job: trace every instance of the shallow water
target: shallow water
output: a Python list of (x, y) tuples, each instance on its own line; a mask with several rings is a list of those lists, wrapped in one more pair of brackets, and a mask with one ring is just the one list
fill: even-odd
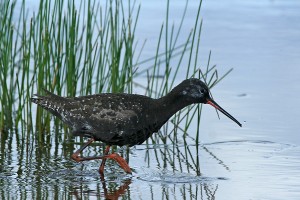
[[(300, 3), (296, 1), (271, 1), (233, 0), (225, 2), (218, 0), (211, 1), (205, 0), (202, 7), (203, 27), (200, 63), (206, 64), (208, 53), (212, 49), (212, 63), (217, 64), (221, 73), (234, 66), (234, 71), (212, 90), (215, 100), (244, 124), (241, 129), (223, 116), (218, 120), (214, 110), (205, 106), (201, 123), (201, 144), (177, 145), (139, 145), (130, 149), (129, 160), (134, 174), (127, 175), (112, 161), (107, 163), (104, 182), (98, 174), (99, 161), (92, 161), (77, 163), (71, 161), (70, 156), (75, 149), (71, 148), (72, 140), (64, 143), (53, 137), (44, 142), (20, 140), (15, 133), (10, 133), (6, 139), (1, 135), (0, 158), (0, 199), (97, 199), (121, 197), (125, 199), (300, 199), (300, 138), (298, 121), (300, 117), (299, 97), (300, 85), (300, 38)], [(154, 6), (148, 2), (142, 2), (139, 32), (139, 38), (148, 38), (144, 57), (151, 57), (155, 51), (151, 43), (156, 40), (165, 10), (158, 0)], [(102, 152), (103, 145), (90, 146), (84, 155), (94, 155)], [(178, 10), (183, 7), (180, 1), (176, 1), (171, 4), (171, 10)], [(194, 9), (192, 1), (188, 16), (192, 17)], [(172, 14), (176, 21), (176, 11)]]
[[(259, 141), (242, 140), (237, 141), (226, 141), (197, 145), (179, 146), (175, 146), (176, 152), (186, 154), (185, 147), (193, 154), (193, 159), (200, 158), (197, 167), (190, 156), (173, 156), (165, 151), (174, 149), (174, 145), (161, 145), (151, 146), (141, 145), (130, 151), (130, 164), (133, 170), (133, 175), (127, 175), (113, 162), (108, 162), (105, 173), (105, 181), (102, 181), (97, 171), (101, 161), (89, 161), (81, 163), (73, 163), (68, 156), (49, 155), (46, 151), (35, 149), (40, 152), (41, 162), (34, 157), (17, 160), (18, 157), (2, 162), (1, 177), (1, 197), (20, 198), (59, 198), (72, 199), (122, 196), (126, 199), (158, 199), (162, 198), (213, 199), (291, 199), (296, 198), (300, 195), (299, 186), (300, 175), (299, 170), (300, 161), (299, 146), (290, 144), (276, 143), (268, 141)], [(92, 146), (90, 153), (94, 155), (101, 146)], [(145, 157), (149, 157), (150, 162), (145, 162)], [(62, 145), (58, 143), (58, 149), (63, 149)], [(11, 154), (19, 154), (13, 150)], [(198, 170), (200, 171), (200, 175), (196, 176)], [(162, 159), (167, 155), (168, 159)]]

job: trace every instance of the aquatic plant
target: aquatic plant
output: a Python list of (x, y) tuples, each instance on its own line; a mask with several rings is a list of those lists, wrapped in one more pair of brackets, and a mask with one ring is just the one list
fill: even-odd
[[(231, 70), (220, 77), (215, 65), (210, 65), (211, 53), (209, 53), (206, 66), (200, 66), (199, 55), (201, 36), (202, 22), (200, 15), (202, 1), (199, 2), (194, 24), (183, 43), (178, 42), (180, 37), (182, 40), (183, 27), (188, 6), (187, 1), (179, 24), (170, 24), (170, 1), (166, 2), (166, 17), (158, 33), (156, 48), (153, 52), (153, 57), (140, 60), (143, 49), (147, 42), (138, 41), (136, 34), (141, 6), (131, 1), (125, 2), (108, 0), (104, 3), (100, 1), (92, 0), (75, 2), (74, 0), (62, 1), (41, 0), (36, 9), (27, 7), (25, 0), (21, 2), (13, 1), (0, 1), (0, 128), (2, 137), (6, 138), (10, 134), (16, 134), (18, 139), (23, 139), (30, 144), (37, 140), (38, 145), (49, 144), (53, 137), (56, 145), (59, 141), (67, 141), (68, 135), (61, 132), (70, 132), (58, 119), (53, 120), (49, 113), (32, 105), (28, 99), (35, 93), (42, 93), (42, 87), (63, 96), (87, 95), (95, 93), (110, 92), (123, 92), (132, 93), (136, 86), (143, 88), (146, 95), (157, 98), (169, 92), (175, 84), (179, 77), (183, 78), (182, 71), (186, 77), (198, 77), (205, 81), (210, 88), (214, 86), (228, 74)], [(175, 167), (174, 163), (190, 160), (187, 169), (191, 169), (200, 175), (199, 160), (198, 156), (192, 155), (187, 144), (191, 143), (200, 144), (199, 136), (201, 113), (201, 105), (187, 107), (176, 114), (162, 129), (159, 133), (153, 135), (146, 145), (173, 143), (171, 144), (183, 143), (186, 147), (184, 152), (180, 151), (174, 146), (172, 154), (162, 151), (161, 156), (166, 157), (162, 160)], [(137, 78), (145, 77), (145, 84), (138, 82)], [(78, 141), (65, 146), (72, 149)], [(146, 154), (145, 158), (149, 159)]]

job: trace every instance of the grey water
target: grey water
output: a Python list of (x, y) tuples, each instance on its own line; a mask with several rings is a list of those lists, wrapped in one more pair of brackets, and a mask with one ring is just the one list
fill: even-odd
[[(214, 109), (208, 106), (203, 107), (200, 135), (201, 144), (196, 146), (192, 144), (183, 145), (163, 144), (151, 145), (141, 144), (130, 149), (129, 160), (134, 174), (128, 176), (113, 162), (107, 162), (105, 181), (101, 181), (97, 170), (101, 161), (94, 161), (75, 163), (69, 157), (74, 149), (70, 149), (68, 143), (50, 138), (50, 143), (44, 146), (35, 143), (27, 144), (23, 141), (19, 141), (15, 134), (10, 138), (1, 137), (0, 186), (0, 199), (162, 199), (300, 199), (300, 130), (299, 126), (300, 112), (300, 2), (295, 0), (230, 0), (226, 1), (216, 0), (203, 0), (201, 14), (203, 22), (199, 63), (205, 67), (210, 49), (212, 53), (211, 63), (216, 64), (220, 73), (234, 69), (222, 82), (212, 89), (213, 99), (244, 124), (242, 129), (221, 114), (219, 120)], [(155, 51), (153, 44), (156, 42), (160, 27), (164, 19), (166, 1), (141, 1), (141, 12), (137, 34), (138, 39), (148, 39), (142, 57), (151, 57)], [(178, 24), (178, 13), (182, 12), (185, 3), (181, 1), (171, 1), (170, 6), (171, 23)], [(197, 9), (197, 1), (190, 1), (186, 21), (193, 18)], [(102, 146), (94, 145), (87, 150), (87, 154), (94, 155)], [(187, 30), (194, 26), (187, 23)], [(20, 145), (24, 148), (12, 148)], [(184, 78), (179, 76), (178, 81)]]

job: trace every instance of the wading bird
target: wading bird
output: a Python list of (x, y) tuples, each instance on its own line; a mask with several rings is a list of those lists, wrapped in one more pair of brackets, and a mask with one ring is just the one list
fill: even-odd
[[(72, 154), (71, 158), (78, 162), (86, 160), (103, 159), (98, 172), (103, 175), (106, 159), (114, 159), (127, 173), (131, 173), (131, 169), (127, 163), (121, 156), (116, 153), (109, 154), (110, 146), (115, 145), (122, 146), (126, 145), (131, 146), (141, 144), (162, 127), (176, 112), (189, 105), (198, 103), (209, 104), (221, 112), (239, 125), (242, 126), (238, 121), (221, 107), (211, 98), (209, 90), (205, 83), (193, 77), (182, 82), (166, 95), (158, 99), (154, 99), (143, 95), (118, 93), (106, 93), (76, 97), (62, 97), (45, 90), (46, 96), (36, 95), (30, 100), (47, 110), (60, 119), (70, 127), (74, 136), (83, 136), (89, 138), (88, 142), (82, 146), (79, 150)], [(94, 141), (103, 141), (107, 146), (103, 156), (87, 157), (80, 156), (83, 150)]]

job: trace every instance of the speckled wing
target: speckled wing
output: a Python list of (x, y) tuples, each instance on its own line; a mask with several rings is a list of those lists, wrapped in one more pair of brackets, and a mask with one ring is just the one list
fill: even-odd
[(142, 124), (145, 124), (146, 117), (142, 117), (141, 114), (145, 112), (146, 106), (143, 106), (139, 103), (138, 98), (131, 98), (136, 95), (119, 95), (115, 96), (114, 94), (100, 94), (90, 96), (74, 98), (75, 101), (80, 102), (80, 113), (85, 115), (81, 124), (81, 125), (74, 130), (74, 135), (80, 135), (91, 136), (108, 144), (121, 146), (126, 145), (133, 145), (142, 142), (149, 137), (149, 132), (143, 130)]

